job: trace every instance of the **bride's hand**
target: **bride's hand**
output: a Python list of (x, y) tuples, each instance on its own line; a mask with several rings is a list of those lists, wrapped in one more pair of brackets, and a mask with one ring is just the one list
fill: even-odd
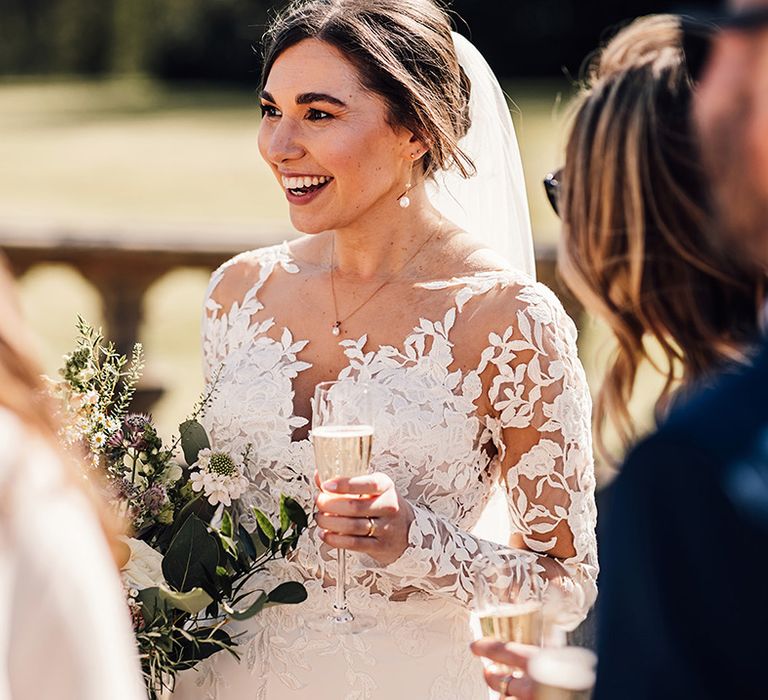
[[(390, 477), (382, 473), (374, 473), (351, 478), (337, 478), (324, 483), (316, 499), (317, 512), (315, 516), (321, 538), (328, 546), (367, 553), (384, 566), (396, 561), (408, 547), (408, 532), (414, 517), (410, 504), (398, 494)], [(320, 488), (319, 478), (315, 473), (315, 480)]]

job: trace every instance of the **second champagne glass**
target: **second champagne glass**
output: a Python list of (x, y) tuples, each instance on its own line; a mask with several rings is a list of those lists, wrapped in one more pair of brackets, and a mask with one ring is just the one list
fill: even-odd
[[(366, 385), (347, 380), (317, 384), (313, 400), (312, 421), (312, 443), (314, 448), (316, 464), (321, 483), (340, 477), (353, 477), (368, 473), (373, 439), (373, 409), (369, 390)], [(336, 588), (336, 598), (331, 614), (310, 623), (313, 628), (330, 634), (343, 633), (358, 633), (374, 626), (373, 618), (353, 614), (349, 608), (346, 596), (346, 550), (340, 549), (338, 553), (338, 568)]]
[(471, 570), (474, 610), (482, 636), (494, 638), (504, 642), (513, 642), (542, 647), (544, 638), (544, 614), (541, 588), (535, 560), (526, 558), (482, 557), (474, 563)]

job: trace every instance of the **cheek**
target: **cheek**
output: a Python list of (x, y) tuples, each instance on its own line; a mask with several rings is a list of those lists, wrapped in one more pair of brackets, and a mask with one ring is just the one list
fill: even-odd
[(269, 164), (272, 165), (268, 156), (268, 146), (270, 137), (269, 132), (269, 127), (265, 124), (263, 122), (259, 129), (257, 143), (259, 152), (263, 160)]
[(759, 66), (754, 67), (753, 76), (766, 76), (754, 88), (746, 136), (747, 140), (747, 147), (746, 152), (752, 154), (751, 174), (759, 185), (761, 193), (768, 199), (768, 51)]

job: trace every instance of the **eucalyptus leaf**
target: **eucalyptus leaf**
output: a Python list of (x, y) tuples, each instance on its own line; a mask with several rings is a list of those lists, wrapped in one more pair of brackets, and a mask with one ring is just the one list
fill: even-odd
[(197, 461), (199, 452), (203, 449), (210, 449), (210, 442), (204, 427), (197, 420), (189, 420), (184, 422), (179, 426), (181, 443), (187, 465), (191, 466)]
[(268, 594), (269, 602), (279, 604), (297, 604), (307, 600), (307, 592), (305, 588), (300, 582), (290, 581), (279, 585)]
[(150, 587), (139, 591), (137, 598), (138, 602), (142, 604), (142, 614), (147, 625), (150, 625), (157, 618), (166, 614), (168, 610), (168, 604), (161, 597), (159, 587)]
[(220, 551), (216, 539), (208, 530), (206, 524), (195, 515), (190, 515), (182, 527), (174, 537), (162, 561), (162, 568), (165, 579), (174, 589), (187, 593), (197, 586), (211, 593)]
[(268, 594), (262, 593), (253, 603), (243, 610), (239, 610), (229, 609), (228, 612), (233, 619), (240, 621), (246, 620), (258, 614), (265, 606), (269, 601)]
[(203, 610), (211, 604), (214, 600), (201, 588), (196, 588), (184, 593), (173, 591), (161, 585), (158, 590), (158, 598), (172, 608), (193, 614), (197, 614)]

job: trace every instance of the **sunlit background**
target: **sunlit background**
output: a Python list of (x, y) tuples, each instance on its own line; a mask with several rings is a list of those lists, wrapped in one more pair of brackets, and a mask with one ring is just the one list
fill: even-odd
[[(79, 314), (98, 326), (105, 318), (102, 298), (93, 282), (68, 264), (51, 264), (67, 246), (144, 250), (150, 264), (155, 250), (240, 250), (275, 242), (291, 236), (285, 199), (260, 160), (257, 149), (258, 42), (269, 14), (286, 3), (237, 0), (0, 0), (0, 247), (37, 245), (35, 263), (19, 271), (24, 310), (39, 339), (39, 350), (47, 372), (54, 373), (64, 353), (73, 347), (75, 318)], [(488, 58), (510, 95), (524, 162), (536, 241), (543, 245), (556, 242), (560, 226), (544, 198), (541, 178), (561, 162), (567, 104), (584, 57), (605, 37), (605, 29), (642, 13), (696, 9), (673, 2), (550, 0), (458, 0), (452, 5), (457, 28), (471, 37)], [(164, 433), (170, 436), (195, 401), (202, 387), (198, 333), (201, 305), (210, 269), (179, 265), (153, 281), (144, 296), (139, 334), (148, 358), (145, 386), (163, 392), (153, 411)], [(604, 330), (586, 317), (582, 324), (581, 350), (593, 390), (599, 386), (601, 368), (609, 351)], [(126, 288), (146, 271), (134, 261), (108, 271), (86, 268)], [(635, 413), (648, 423), (650, 390), (639, 395)], [(649, 370), (641, 378), (644, 389), (654, 384)], [(698, 8), (717, 5), (699, 1)]]

